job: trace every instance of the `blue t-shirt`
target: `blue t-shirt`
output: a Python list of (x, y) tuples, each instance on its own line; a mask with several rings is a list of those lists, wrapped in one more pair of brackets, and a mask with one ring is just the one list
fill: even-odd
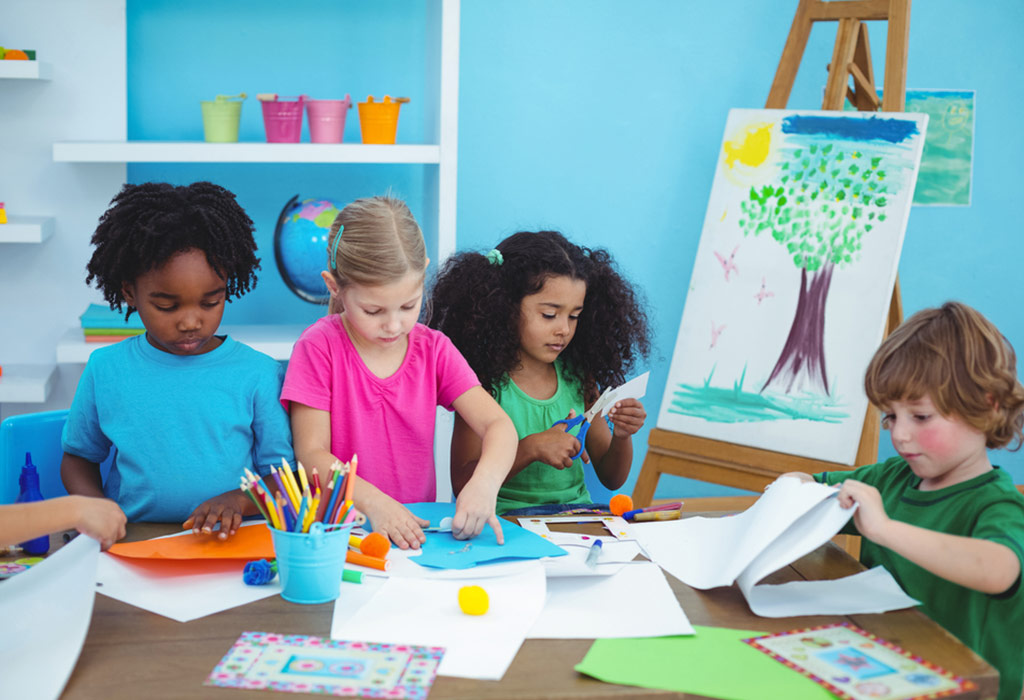
[(279, 401), (284, 369), (274, 359), (226, 336), (214, 351), (194, 356), (178, 356), (155, 348), (141, 335), (92, 352), (78, 386), (62, 436), (63, 451), (99, 463), (106, 458), (113, 444), (117, 449), (103, 492), (121, 505), (129, 521), (182, 522), (204, 500), (237, 488), (246, 467), (264, 472), (270, 465), (293, 459), (289, 420)]

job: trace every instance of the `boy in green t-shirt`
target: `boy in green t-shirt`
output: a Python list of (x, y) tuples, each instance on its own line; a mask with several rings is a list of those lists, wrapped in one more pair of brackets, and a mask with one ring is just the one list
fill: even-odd
[[(935, 309), (926, 309), (911, 317), (883, 342), (866, 371), (865, 388), (869, 400), (883, 412), (883, 424), (900, 456), (852, 471), (826, 472), (812, 477), (820, 482), (840, 485), (839, 500), (844, 507), (857, 506), (851, 531), (864, 537), (860, 559), (867, 566), (883, 565), (927, 613), (1000, 671), (999, 700), (1020, 700), (1024, 682), (1024, 591), (1021, 574), (1024, 557), (1024, 500), (1007, 473), (990, 463), (986, 449), (1021, 445), (1024, 422), (1024, 390), (1017, 378), (1015, 351), (998, 329), (974, 309), (954, 301)], [(810, 474), (785, 474), (810, 481)]]

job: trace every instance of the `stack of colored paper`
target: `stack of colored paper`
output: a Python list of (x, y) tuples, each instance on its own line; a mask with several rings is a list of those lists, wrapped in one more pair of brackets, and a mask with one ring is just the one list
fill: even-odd
[(81, 324), (86, 342), (115, 342), (144, 333), (145, 329), (138, 315), (134, 314), (127, 322), (124, 317), (124, 313), (113, 310), (106, 306), (98, 304), (91, 304), (80, 317)]

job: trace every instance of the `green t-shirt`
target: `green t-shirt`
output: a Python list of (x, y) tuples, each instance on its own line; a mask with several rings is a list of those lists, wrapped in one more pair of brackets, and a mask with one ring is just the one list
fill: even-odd
[[(1009, 547), (1021, 561), (1024, 571), (1024, 499), (1006, 472), (998, 468), (967, 481), (934, 491), (918, 491), (920, 481), (903, 458), (895, 457), (881, 463), (847, 471), (826, 472), (815, 476), (818, 481), (834, 485), (852, 477), (879, 490), (887, 514), (890, 518), (944, 533), (993, 541)], [(891, 573), (907, 593), (921, 601), (923, 611), (993, 665), (1000, 673), (999, 700), (1020, 700), (1024, 677), (1024, 593), (1021, 577), (1003, 594), (990, 595), (958, 585), (936, 576), (895, 553), (864, 538), (861, 547), (861, 560), (868, 567), (882, 565)], [(851, 519), (848, 530), (857, 535)]]
[[(591, 499), (585, 484), (581, 459), (576, 459), (568, 469), (557, 469), (541, 462), (533, 462), (509, 479), (498, 492), (496, 509), (499, 514), (511, 510), (546, 504), (590, 503)], [(541, 400), (530, 397), (520, 389), (509, 378), (499, 389), (495, 398), (512, 420), (520, 440), (529, 435), (549, 429), (556, 421), (567, 417), (571, 409), (575, 409), (577, 416), (584, 411), (583, 393), (579, 383), (564, 375), (561, 362), (556, 360), (555, 365), (559, 387), (551, 398)]]

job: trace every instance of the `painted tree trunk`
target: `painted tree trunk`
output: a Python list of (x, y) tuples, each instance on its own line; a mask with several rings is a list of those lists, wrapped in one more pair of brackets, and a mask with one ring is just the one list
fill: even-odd
[(769, 388), (788, 394), (797, 391), (829, 395), (824, 352), (825, 307), (834, 267), (833, 263), (827, 263), (818, 270), (809, 274), (805, 268), (801, 268), (801, 284), (796, 311), (787, 340), (773, 369), (761, 392)]

